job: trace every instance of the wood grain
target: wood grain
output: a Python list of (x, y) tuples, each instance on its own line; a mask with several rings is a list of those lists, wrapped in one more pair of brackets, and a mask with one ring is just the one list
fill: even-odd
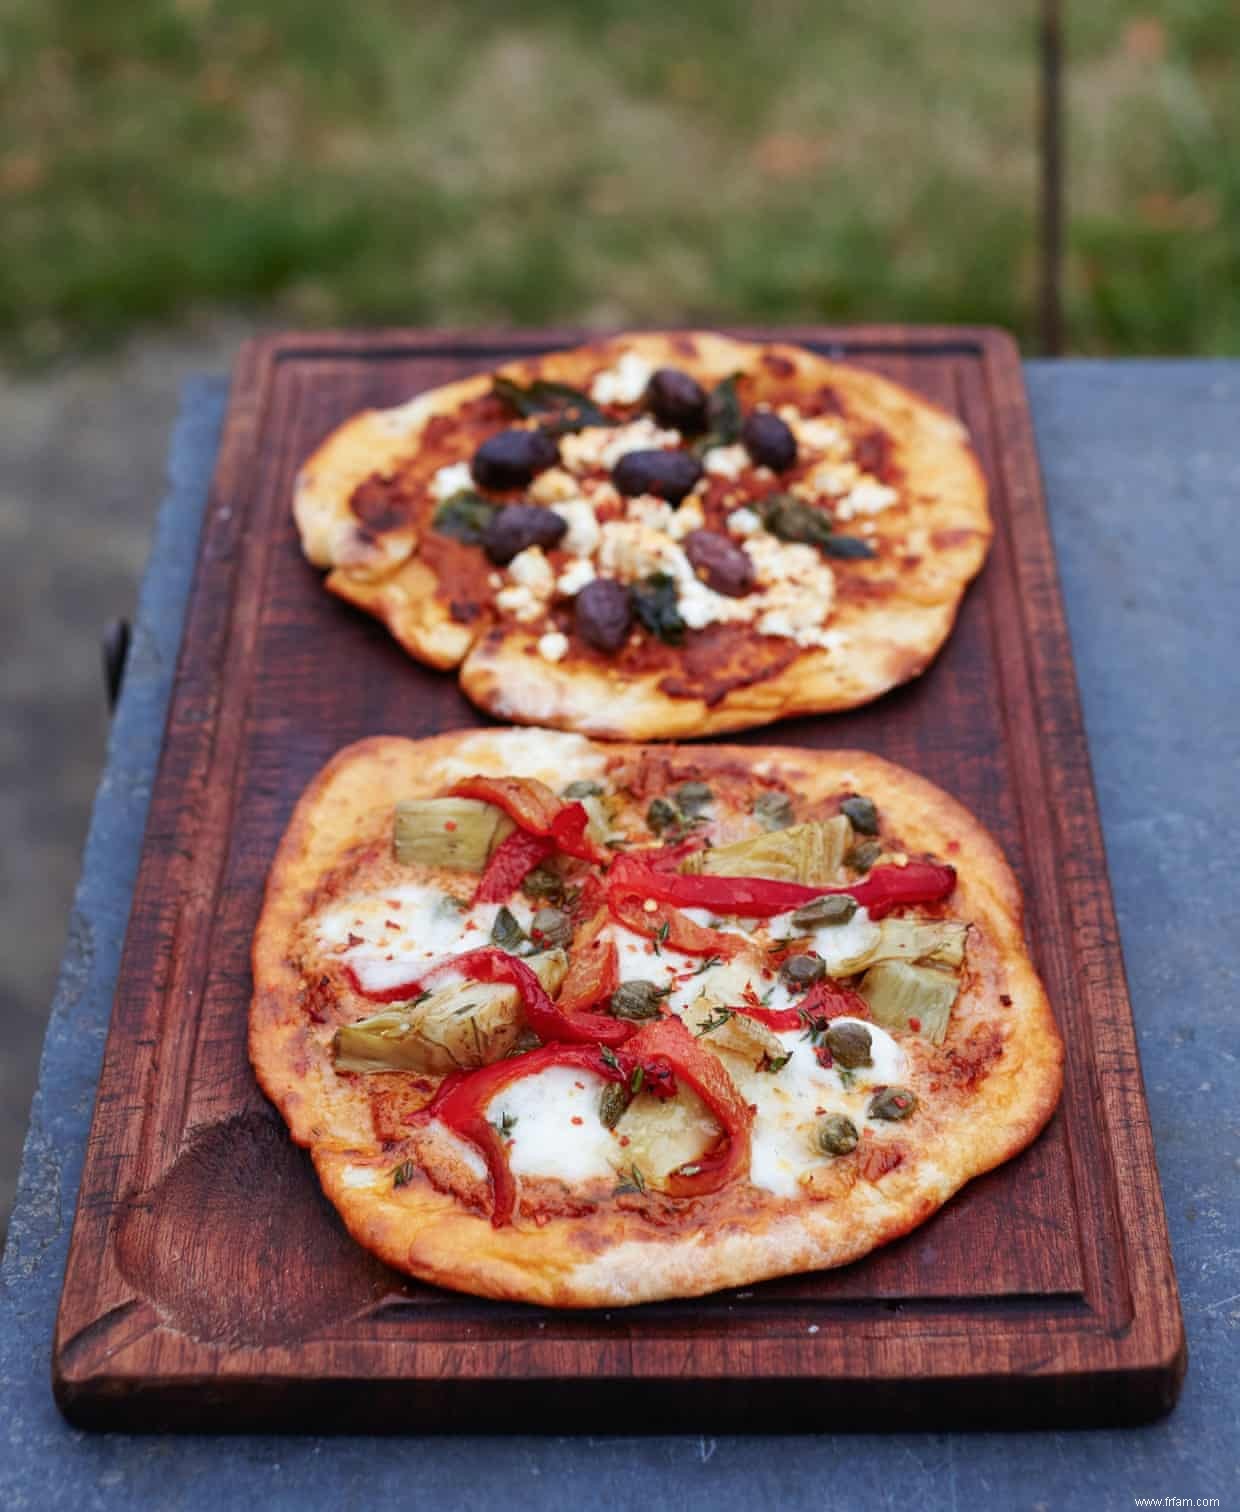
[(1065, 1101), (1046, 1133), (1016, 1161), (973, 1183), (922, 1230), (853, 1267), (697, 1300), (601, 1314), (547, 1312), (444, 1293), (391, 1274), (351, 1244), (256, 1086), (245, 1053), (249, 945), (269, 861), (300, 789), (340, 745), (374, 732), (416, 736), (483, 722), (448, 676), (412, 664), (377, 623), (328, 596), (300, 554), (288, 507), (299, 461), (346, 416), (524, 354), (573, 343), (581, 332), (296, 334), (253, 343), (240, 358), (211, 497), (109, 1033), (56, 1334), (53, 1380), (61, 1408), (79, 1424), (132, 1430), (189, 1427), (373, 1430), (877, 1426), (1128, 1422), (1168, 1410), (1184, 1373), (1183, 1333), (1087, 754), (1018, 356), (1007, 336), (983, 329), (871, 328), (777, 332), (906, 383), (964, 418), (989, 478), (998, 528), (992, 555), (944, 652), (923, 677), (862, 710), (744, 733), (742, 744), (862, 745), (915, 768), (959, 797), (1000, 839), (1026, 891), (1030, 944), (1069, 1043)]

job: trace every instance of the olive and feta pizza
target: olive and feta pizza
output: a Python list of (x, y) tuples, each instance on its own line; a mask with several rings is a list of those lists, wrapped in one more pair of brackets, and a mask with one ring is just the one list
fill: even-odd
[(276, 856), (254, 945), (250, 1053), (261, 1084), (312, 1157), (323, 1187), (357, 1241), (402, 1272), (463, 1291), (559, 1306), (612, 1306), (685, 1295), (850, 1262), (927, 1220), (965, 1181), (1021, 1151), (1050, 1118), (1060, 1092), (1062, 1044), (1023, 940), (1019, 889), (994, 842), (956, 801), (912, 773), (865, 753), (772, 748), (599, 745), (575, 734), (501, 729), (444, 734), (420, 742), (380, 736), (342, 750), (303, 795)]
[(632, 335), (522, 361), (422, 394), (398, 408), (358, 414), (329, 436), (301, 468), (293, 507), (306, 557), (329, 570), (328, 589), (381, 619), (411, 656), (436, 668), (458, 668), (464, 694), (498, 717), (613, 738), (664, 738), (743, 728), (789, 715), (853, 707), (922, 672), (947, 637), (966, 586), (983, 564), (991, 534), (984, 479), (959, 420), (890, 381), (790, 345), (746, 343), (706, 333)]

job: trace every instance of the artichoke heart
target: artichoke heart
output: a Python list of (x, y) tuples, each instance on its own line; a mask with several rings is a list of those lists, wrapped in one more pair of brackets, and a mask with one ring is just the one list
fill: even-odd
[(887, 960), (904, 960), (958, 968), (964, 961), (968, 924), (955, 920), (934, 920), (892, 917), (879, 923), (881, 938), (870, 956), (871, 962)]
[(681, 871), (731, 876), (748, 876), (813, 885), (826, 885), (837, 879), (846, 850), (851, 843), (852, 829), (848, 817), (837, 815), (825, 821), (811, 821), (691, 855), (682, 864)]
[(615, 1135), (628, 1141), (622, 1148), (625, 1167), (635, 1163), (654, 1187), (672, 1171), (701, 1157), (719, 1139), (720, 1129), (707, 1107), (696, 1094), (682, 1083), (676, 1096), (664, 1101), (645, 1095), (636, 1096), (615, 1124)]
[(496, 806), (480, 800), (450, 797), (399, 801), (395, 807), (393, 846), (396, 859), (403, 864), (417, 863), (481, 873), (493, 849), (515, 828), (512, 820)]
[(769, 1028), (740, 1010), (731, 1011), (720, 1019), (719, 1004), (705, 994), (691, 1003), (686, 1021), (697, 1035), (702, 1046), (722, 1056), (735, 1056), (751, 1070), (765, 1062), (782, 1062), (786, 1057), (785, 1046)]
[[(336, 1069), (343, 1071), (362, 1072), (416, 1071), (438, 1075), (480, 1067), (503, 1058), (515, 1045), (525, 1026), (518, 990), (509, 985), (465, 982), (442, 987), (416, 1003), (394, 1006), (336, 1031), (333, 1044)], [(562, 950), (551, 950), (528, 962), (548, 992), (557, 991), (567, 971), (567, 957)]]
[(874, 1022), (884, 1029), (900, 1031), (912, 1029), (937, 1045), (942, 1043), (948, 1028), (952, 1007), (960, 990), (957, 975), (934, 967), (915, 965), (895, 959), (881, 961), (869, 967), (858, 988), (868, 1003)]

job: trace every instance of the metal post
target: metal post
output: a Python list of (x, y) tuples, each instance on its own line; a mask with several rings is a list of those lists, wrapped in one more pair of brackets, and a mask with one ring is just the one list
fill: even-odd
[(1040, 251), (1039, 334), (1042, 351), (1048, 355), (1060, 355), (1063, 347), (1062, 299), (1063, 218), (1062, 145), (1062, 52), (1060, 0), (1040, 0), (1039, 43), (1040, 80), (1039, 101), (1040, 174), (1039, 195)]

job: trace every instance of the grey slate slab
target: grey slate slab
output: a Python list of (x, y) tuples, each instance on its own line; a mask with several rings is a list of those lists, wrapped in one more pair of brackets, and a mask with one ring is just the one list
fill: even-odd
[(136, 643), (99, 793), (65, 961), (51, 1019), (0, 1286), (0, 1508), (233, 1507), (505, 1506), (713, 1507), (1131, 1508), (1134, 1497), (1235, 1498), (1240, 1478), (1240, 1245), (1237, 1038), (1232, 1028), (1240, 969), (1240, 646), (1240, 362), (1030, 363), (1027, 369), (1099, 795), (1189, 1338), (1189, 1374), (1179, 1409), (1162, 1423), (1126, 1431), (765, 1438), (734, 1436), (344, 1439), (92, 1436), (70, 1429), (58, 1416), (48, 1389), (50, 1339), (109, 1008), (226, 388), (218, 379), (190, 382), (171, 450), (170, 486), (141, 600)]

